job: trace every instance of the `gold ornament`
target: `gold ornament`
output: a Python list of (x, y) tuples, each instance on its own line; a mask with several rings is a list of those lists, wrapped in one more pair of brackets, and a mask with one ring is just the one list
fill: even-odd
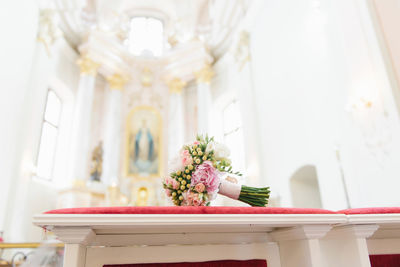
[(202, 69), (196, 72), (195, 71), (195, 75), (197, 83), (205, 83), (209, 84), (211, 80), (215, 74), (210, 64), (206, 64)]
[(235, 59), (237, 60), (235, 61), (239, 63), (239, 70), (242, 70), (246, 63), (251, 60), (250, 47), (250, 34), (246, 31), (242, 31), (240, 34), (239, 41), (238, 41), (235, 53)]
[(81, 74), (83, 74), (95, 76), (97, 72), (97, 70), (100, 65), (89, 58), (88, 55), (82, 55), (77, 61), (78, 66), (79, 64)]
[(140, 187), (138, 190), (136, 205), (139, 206), (147, 206), (148, 202), (149, 195), (148, 188), (146, 187)]
[(153, 78), (153, 72), (147, 67), (145, 67), (142, 71), (141, 82), (144, 87), (148, 87), (152, 86)]
[(129, 81), (128, 77), (117, 73), (115, 73), (115, 74), (106, 78), (109, 84), (110, 89), (115, 90), (122, 90), (125, 84)]
[(167, 84), (169, 88), (170, 93), (174, 93), (178, 94), (182, 93), (183, 88), (185, 87), (187, 83), (179, 78), (173, 78), (167, 82)]

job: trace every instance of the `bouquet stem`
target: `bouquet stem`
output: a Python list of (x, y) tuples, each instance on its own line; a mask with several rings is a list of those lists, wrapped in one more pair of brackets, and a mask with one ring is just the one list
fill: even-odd
[(250, 187), (243, 185), (242, 186), (223, 179), (220, 184), (219, 189), (219, 193), (233, 199), (239, 200), (252, 206), (257, 206), (262, 207), (267, 206), (270, 192), (269, 187), (260, 188)]
[(244, 185), (241, 187), (241, 191), (238, 200), (248, 204), (252, 206), (256, 206), (263, 207), (267, 205), (268, 203), (269, 196), (270, 192), (269, 187), (260, 188), (250, 187)]

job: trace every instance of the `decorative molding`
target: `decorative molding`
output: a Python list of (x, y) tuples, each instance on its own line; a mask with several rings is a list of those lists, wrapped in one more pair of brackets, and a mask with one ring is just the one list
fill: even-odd
[(239, 39), (236, 48), (235, 55), (235, 59), (236, 61), (239, 65), (239, 70), (242, 70), (246, 63), (250, 61), (251, 59), (250, 46), (249, 48), (250, 40), (250, 36), (249, 32), (243, 30), (243, 31), (240, 32)]
[(81, 75), (82, 74), (90, 75), (92, 76), (96, 76), (98, 67), (101, 65), (97, 63), (92, 60), (88, 55), (84, 54), (84, 55), (80, 57), (77, 61), (77, 63), (80, 68)]
[(209, 64), (205, 64), (203, 68), (196, 72), (195, 71), (195, 75), (197, 83), (205, 83), (209, 84), (214, 76), (215, 74), (215, 73), (212, 69), (211, 65)]
[(53, 45), (56, 40), (64, 34), (62, 32), (57, 25), (57, 10), (51, 9), (41, 9), (39, 15), (39, 25), (38, 29), (37, 38), (38, 41), (43, 43), (49, 56), (51, 55), (50, 50), (50, 46)]
[(371, 225), (349, 225), (341, 226), (337, 227), (330, 232), (327, 236), (326, 238), (329, 239), (356, 237), (357, 238), (368, 238), (373, 235), (375, 231), (379, 228), (379, 225), (373, 224)]
[(106, 78), (109, 85), (110, 89), (115, 90), (123, 90), (124, 86), (129, 80), (129, 79), (127, 76), (116, 73), (111, 76), (109, 76)]
[(148, 67), (144, 67), (141, 73), (141, 84), (145, 87), (151, 87), (154, 79), (153, 74), (153, 73)]
[(84, 226), (88, 225), (105, 226), (128, 226), (132, 228), (139, 226), (150, 227), (157, 226), (164, 227), (167, 225), (177, 226), (180, 230), (185, 226), (208, 226), (212, 225), (217, 227), (226, 229), (228, 225), (232, 226), (234, 225), (242, 227), (244, 225), (252, 225), (253, 228), (265, 229), (267, 227), (291, 227), (301, 225), (317, 225), (326, 224), (330, 225), (347, 223), (346, 216), (342, 214), (117, 214), (111, 216), (107, 214), (41, 214), (34, 217), (33, 223), (40, 226), (46, 227), (50, 225), (59, 226)]
[(236, 233), (220, 233), (212, 232), (208, 233), (204, 232), (198, 233), (188, 233), (151, 233), (129, 234), (122, 235), (120, 234), (98, 234), (91, 244), (93, 246), (128, 246), (139, 245), (156, 246), (174, 244), (184, 245), (217, 244), (233, 244), (266, 243), (273, 242), (272, 238), (266, 233), (255, 232), (255, 233), (250, 232)]
[(61, 241), (67, 244), (78, 244), (87, 245), (89, 244), (95, 239), (96, 235), (94, 231), (91, 228), (87, 227), (54, 227), (53, 232), (58, 236)]
[(391, 214), (387, 213), (389, 214), (365, 214), (349, 215), (347, 216), (348, 220), (349, 223), (356, 224), (389, 224), (400, 223), (400, 214)]
[(303, 225), (301, 226), (279, 230), (277, 230), (271, 233), (271, 235), (275, 241), (301, 240), (306, 239), (319, 239), (323, 237), (332, 229), (332, 225)]
[(172, 95), (172, 93), (181, 94), (183, 89), (187, 84), (184, 80), (183, 82), (180, 78), (174, 78), (170, 80), (167, 83), (168, 89), (169, 87), (169, 91)]

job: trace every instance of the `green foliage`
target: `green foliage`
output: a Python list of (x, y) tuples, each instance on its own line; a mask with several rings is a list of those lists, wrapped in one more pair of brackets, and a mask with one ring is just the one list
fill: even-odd
[(239, 196), (239, 200), (252, 206), (265, 207), (268, 203), (270, 192), (269, 187), (259, 188), (245, 186), (243, 185)]

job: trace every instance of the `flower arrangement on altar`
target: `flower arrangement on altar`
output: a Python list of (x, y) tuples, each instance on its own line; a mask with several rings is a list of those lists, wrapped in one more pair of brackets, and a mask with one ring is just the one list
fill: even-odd
[(218, 193), (254, 206), (265, 206), (268, 204), (269, 192), (269, 187), (257, 188), (240, 185), (231, 182), (232, 179), (224, 179), (233, 176), (242, 176), (241, 172), (233, 172), (230, 158), (229, 160), (230, 151), (225, 145), (215, 142), (213, 137), (210, 138), (206, 135), (205, 137), (201, 136), (197, 136), (196, 141), (191, 144), (183, 146), (179, 153), (170, 164), (171, 171), (170, 176), (166, 177), (162, 183), (168, 197), (170, 197), (176, 206), (206, 206), (210, 205), (210, 201), (214, 199)]

